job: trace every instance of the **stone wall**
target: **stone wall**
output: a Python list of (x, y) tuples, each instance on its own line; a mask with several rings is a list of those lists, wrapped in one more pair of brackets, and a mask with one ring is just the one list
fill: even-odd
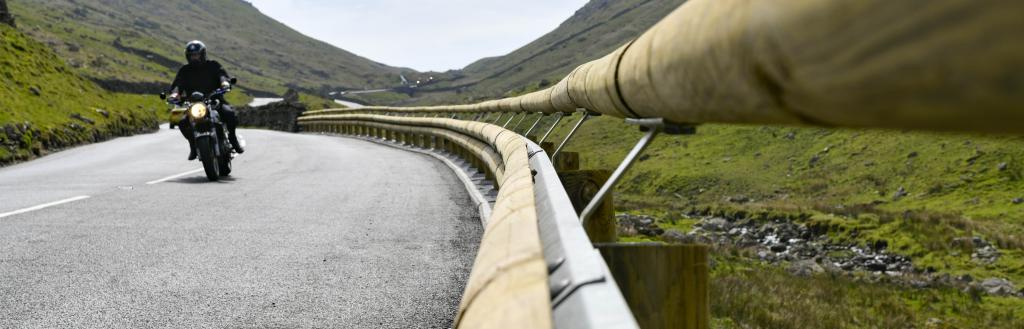
[(240, 125), (244, 127), (255, 127), (288, 132), (298, 132), (297, 118), (307, 109), (305, 105), (295, 101), (286, 101), (288, 100), (269, 104), (261, 107), (254, 107), (244, 106), (238, 107), (238, 113)]

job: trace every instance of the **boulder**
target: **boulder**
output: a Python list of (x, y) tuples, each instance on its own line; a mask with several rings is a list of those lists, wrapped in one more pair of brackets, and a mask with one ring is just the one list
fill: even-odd
[(1002, 296), (1012, 295), (1017, 292), (1017, 291), (1013, 284), (1009, 281), (1005, 279), (997, 278), (990, 278), (983, 281), (980, 286), (985, 292), (991, 295)]

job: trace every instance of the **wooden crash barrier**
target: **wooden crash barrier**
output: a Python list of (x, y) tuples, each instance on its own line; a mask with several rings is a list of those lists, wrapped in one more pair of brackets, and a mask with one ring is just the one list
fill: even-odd
[(984, 0), (764, 0), (690, 0), (639, 37), (604, 57), (580, 66), (553, 87), (521, 96), (475, 104), (425, 107), (372, 107), (356, 111), (415, 112), (513, 112), (570, 113), (580, 108), (622, 118), (662, 118), (675, 123), (730, 123), (806, 125), (1024, 134), (1024, 36), (1024, 1)]
[(323, 131), (325, 126), (352, 125), (396, 133), (409, 142), (408, 136), (431, 135), (470, 153), (494, 172), (499, 189), (497, 199), (483, 236), (459, 309), (456, 321), (457, 328), (552, 328), (552, 313), (547, 268), (543, 255), (539, 234), (533, 182), (526, 145), (520, 136), (498, 126), (476, 122), (434, 118), (392, 117), (377, 115), (309, 115), (299, 118), (300, 125)]

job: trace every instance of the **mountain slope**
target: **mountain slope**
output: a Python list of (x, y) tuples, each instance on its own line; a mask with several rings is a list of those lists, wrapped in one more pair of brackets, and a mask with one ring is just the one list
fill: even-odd
[[(592, 0), (555, 29), (536, 40), (506, 55), (478, 60), (461, 70), (447, 72), (441, 81), (418, 89), (412, 98), (398, 94), (385, 95), (377, 94), (354, 96), (366, 102), (390, 105), (466, 103), (512, 95), (540, 89), (562, 78), (577, 66), (605, 55), (641, 34), (681, 5), (686, 0)], [(423, 73), (413, 79), (427, 80), (427, 74), (434, 76), (438, 73)]]
[(14, 162), (26, 160), (58, 149), (156, 129), (161, 106), (158, 98), (112, 93), (104, 90), (89, 80), (78, 75), (43, 44), (35, 41), (7, 25), (0, 24), (0, 166)]
[(641, 34), (686, 1), (684, 0), (592, 0), (556, 29), (533, 42), (505, 56), (484, 59), (471, 64), (462, 71), (467, 76), (460, 83), (475, 84), (475, 89), (484, 92), (505, 92), (533, 83), (538, 83), (543, 79), (559, 79), (577, 66), (605, 55)]
[(14, 0), (10, 5), (22, 28), (36, 39), (44, 40), (74, 67), (81, 70), (87, 76), (111, 88), (133, 91), (151, 91), (168, 82), (184, 60), (182, 50), (185, 43), (194, 39), (203, 40), (209, 46), (211, 58), (220, 61), (243, 82), (242, 86), (258, 94), (265, 92), (280, 94), (290, 85), (313, 89), (326, 85), (335, 88), (371, 88), (391, 85), (399, 80), (398, 75), (402, 70), (371, 61), (325, 43), (307, 37), (264, 15), (248, 3), (241, 0), (217, 0), (213, 1), (113, 0), (84, 1), (80, 0)]

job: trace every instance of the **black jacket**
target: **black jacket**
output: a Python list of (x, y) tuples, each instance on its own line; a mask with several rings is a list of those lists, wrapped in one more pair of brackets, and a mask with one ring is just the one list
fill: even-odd
[(171, 90), (177, 89), (182, 97), (187, 97), (192, 93), (197, 91), (206, 94), (211, 93), (220, 87), (222, 82), (229, 80), (227, 72), (220, 63), (211, 60), (201, 64), (187, 64), (180, 68), (171, 86)]

